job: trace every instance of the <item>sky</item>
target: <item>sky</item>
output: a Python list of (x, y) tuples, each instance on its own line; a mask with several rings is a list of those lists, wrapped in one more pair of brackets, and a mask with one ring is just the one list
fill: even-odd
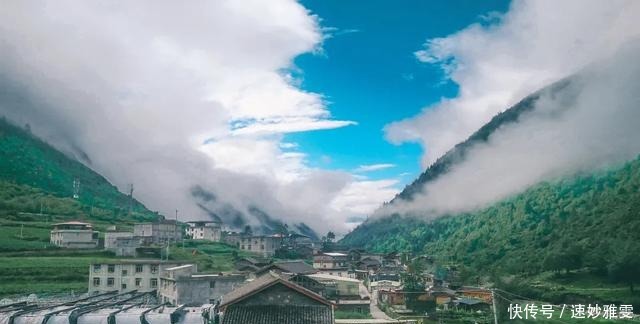
[[(556, 1), (376, 1), (318, 0), (298, 2), (292, 0), (254, 1), (190, 1), (188, 5), (158, 1), (100, 2), (33, 0), (0, 4), (0, 113), (19, 125), (30, 124), (33, 132), (69, 155), (75, 156), (125, 191), (132, 182), (136, 189), (134, 196), (150, 208), (171, 216), (179, 208), (181, 220), (207, 219), (214, 212), (230, 225), (240, 217), (242, 223), (259, 227), (263, 213), (292, 225), (305, 223), (321, 234), (331, 229), (339, 234), (350, 230), (397, 193), (440, 156), (500, 112), (532, 92), (611, 54), (637, 35), (637, 2), (620, 0), (608, 2)], [(522, 189), (530, 179), (520, 184), (483, 199), (487, 202)], [(460, 192), (444, 186), (442, 192)]]
[(352, 171), (363, 165), (382, 165), (374, 172), (358, 173), (371, 179), (396, 179), (398, 183), (395, 187), (400, 189), (413, 180), (424, 169), (419, 160), (423, 151), (419, 145), (408, 143), (401, 145), (391, 143), (384, 137), (384, 126), (392, 122), (415, 115), (424, 107), (438, 101), (443, 97), (456, 96), (457, 85), (444, 79), (444, 74), (438, 66), (420, 62), (414, 54), (427, 39), (446, 36), (476, 22), (483, 22), (490, 13), (507, 11), (509, 1), (452, 1), (448, 2), (426, 1), (368, 1), (364, 7), (360, 1), (322, 1), (313, 0), (301, 2), (305, 7), (318, 17), (326, 38), (322, 45), (321, 53), (306, 53), (295, 58), (294, 65), (300, 69), (301, 88), (322, 94), (334, 118), (357, 121), (358, 125), (319, 132), (309, 132), (287, 135), (286, 139), (299, 144), (309, 155), (311, 164), (320, 167), (342, 169)]

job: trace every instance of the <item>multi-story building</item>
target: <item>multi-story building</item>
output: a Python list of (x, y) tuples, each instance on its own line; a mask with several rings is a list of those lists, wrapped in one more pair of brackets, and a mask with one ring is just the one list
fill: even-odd
[(168, 303), (175, 305), (182, 305), (199, 306), (205, 304), (212, 304), (220, 300), (222, 296), (232, 291), (245, 283), (246, 277), (240, 274), (198, 274), (196, 264), (189, 264), (166, 269), (166, 275), (160, 278), (160, 287), (158, 293), (161, 302)]
[(134, 224), (134, 231), (133, 235), (143, 238), (145, 241), (155, 243), (177, 242), (182, 239), (182, 231), (178, 228), (176, 220), (161, 220), (160, 221), (149, 223), (142, 223)]
[(96, 263), (90, 265), (89, 274), (89, 294), (100, 293), (116, 290), (120, 292), (124, 292), (134, 290), (141, 292), (151, 291), (159, 288), (160, 278), (165, 275), (166, 269), (186, 264), (186, 262), (179, 261), (143, 260), (133, 260), (113, 260), (112, 262)]
[(256, 253), (260, 254), (265, 257), (269, 257), (274, 255), (277, 249), (279, 249), (282, 245), (283, 239), (281, 235), (272, 235), (268, 236), (240, 236), (240, 249), (244, 251)]
[(99, 232), (93, 230), (92, 225), (88, 223), (72, 221), (74, 222), (57, 223), (53, 225), (53, 229), (50, 233), (50, 242), (54, 245), (59, 247), (80, 249), (95, 248), (98, 246), (98, 238)]
[(325, 252), (314, 255), (313, 262), (313, 267), (322, 273), (336, 276), (345, 277), (349, 277), (347, 262), (347, 254), (343, 253), (331, 252)]
[(188, 226), (185, 230), (186, 236), (192, 239), (197, 240), (206, 240), (218, 242), (221, 241), (222, 231), (222, 227), (220, 222), (208, 221), (190, 221), (192, 222), (187, 222)]
[(137, 254), (137, 249), (144, 245), (145, 238), (134, 236), (133, 232), (125, 232), (109, 231), (105, 232), (104, 249), (110, 251), (114, 252), (116, 256), (120, 256), (135, 257)]

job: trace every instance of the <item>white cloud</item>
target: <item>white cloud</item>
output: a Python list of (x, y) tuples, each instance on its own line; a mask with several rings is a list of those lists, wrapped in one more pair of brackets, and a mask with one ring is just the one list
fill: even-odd
[(395, 167), (395, 164), (386, 163), (382, 163), (380, 164), (360, 165), (353, 171), (357, 173), (369, 172), (387, 169)]
[(386, 127), (386, 136), (392, 142), (418, 141), (423, 145), (425, 152), (422, 161), (425, 168), (457, 143), (462, 141), (496, 114), (517, 102), (525, 96), (549, 83), (576, 71), (594, 60), (610, 55), (624, 42), (636, 36), (640, 31), (636, 18), (640, 4), (634, 0), (598, 1), (514, 1), (508, 13), (499, 19), (493, 13), (491, 21), (496, 22), (488, 26), (475, 24), (447, 37), (428, 40), (415, 55), (422, 62), (440, 65), (451, 80), (460, 86), (458, 97), (446, 99), (426, 108), (417, 116), (393, 123)]
[[(291, 0), (251, 1), (191, 1), (187, 4), (151, 1), (121, 2), (93, 2), (65, 0), (59, 2), (35, 1), (5, 2), (0, 11), (0, 84), (5, 91), (0, 92), (0, 112), (19, 124), (30, 123), (35, 133), (68, 152), (84, 151), (91, 159), (91, 166), (122, 188), (134, 182), (137, 197), (151, 208), (167, 214), (178, 208), (185, 219), (206, 218), (189, 192), (197, 185), (216, 194), (216, 207), (224, 208), (227, 203), (244, 213), (251, 206), (258, 206), (274, 217), (291, 222), (303, 221), (323, 232), (330, 227), (340, 231), (347, 216), (327, 206), (355, 180), (343, 172), (321, 170), (307, 167), (304, 152), (282, 151), (288, 144), (282, 144), (282, 134), (341, 127), (356, 124), (352, 121), (333, 120), (321, 95), (299, 89), (289, 73), (293, 58), (301, 53), (317, 51), (323, 39), (317, 19), (298, 3)], [(245, 213), (248, 223), (258, 222)]]
[(390, 207), (431, 217), (475, 209), (517, 193), (536, 183), (621, 163), (640, 154), (638, 119), (640, 71), (637, 62), (640, 51), (637, 41), (640, 34), (640, 1), (515, 1), (508, 12), (492, 26), (473, 25), (448, 37), (426, 41), (425, 48), (416, 53), (417, 58), (426, 63), (442, 65), (449, 77), (461, 87), (457, 97), (443, 100), (425, 109), (417, 116), (387, 126), (387, 137), (394, 142), (419, 141), (424, 147), (423, 165), (427, 166), (457, 143), (462, 141), (496, 114), (542, 87), (569, 75), (574, 75), (571, 85), (558, 94), (544, 93), (536, 103), (535, 112), (521, 115), (517, 122), (498, 129), (486, 143), (473, 147), (458, 164), (451, 166), (446, 174), (424, 186), (422, 195), (418, 195), (411, 201)]

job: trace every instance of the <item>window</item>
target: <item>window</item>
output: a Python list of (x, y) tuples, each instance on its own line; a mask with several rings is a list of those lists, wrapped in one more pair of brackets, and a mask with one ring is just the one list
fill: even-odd
[(157, 278), (154, 278), (150, 279), (150, 284), (152, 288), (156, 288), (158, 285), (158, 280)]
[(127, 285), (125, 284), (121, 284), (121, 289), (124, 289), (122, 290), (127, 289)]
[(107, 278), (107, 286), (111, 286), (110, 287), (114, 286), (114, 278)]
[(143, 265), (141, 264), (136, 264), (135, 268), (135, 272), (138, 273), (144, 272), (143, 271)]
[(93, 271), (95, 272), (99, 272), (101, 269), (101, 265), (99, 264), (94, 264), (93, 267)]
[(127, 276), (128, 274), (128, 270), (124, 269), (122, 269), (122, 276)]
[(99, 277), (95, 277), (97, 278), (93, 278), (93, 286), (100, 286), (100, 281), (101, 281)]
[(140, 278), (135, 278), (135, 285), (136, 287), (140, 287), (142, 282), (142, 279)]
[(264, 250), (265, 248), (264, 244), (261, 245), (261, 250)]
[(115, 265), (111, 264), (109, 264), (108, 267), (108, 272), (110, 273), (114, 273), (115, 271)]
[(158, 271), (158, 265), (150, 265), (150, 269), (151, 273), (157, 273)]
[(215, 288), (215, 285), (216, 281), (210, 281), (209, 284), (210, 288), (213, 288), (211, 289)]

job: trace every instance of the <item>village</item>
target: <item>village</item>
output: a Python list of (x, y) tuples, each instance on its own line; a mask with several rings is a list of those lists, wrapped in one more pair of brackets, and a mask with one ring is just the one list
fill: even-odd
[[(85, 250), (89, 249), (110, 251), (116, 258), (91, 264), (88, 273), (88, 291), (78, 298), (61, 301), (37, 301), (21, 298), (0, 305), (0, 323), (54, 323), (53, 318), (68, 319), (70, 323), (201, 323), (232, 324), (249, 323), (252, 318), (261, 318), (260, 323), (316, 323), (321, 324), (344, 323), (433, 323), (444, 320), (469, 319), (479, 323), (493, 321), (493, 292), (488, 288), (462, 285), (456, 266), (425, 255), (411, 255), (407, 253), (373, 253), (356, 249), (343, 249), (330, 238), (318, 240), (293, 232), (264, 235), (253, 234), (248, 226), (243, 232), (228, 231), (220, 221), (197, 221), (181, 222), (163, 219), (155, 222), (135, 223), (131, 232), (111, 225), (104, 234), (97, 232), (89, 222), (73, 221), (54, 224), (51, 230), (51, 243), (62, 249)], [(194, 261), (174, 259), (168, 247), (184, 245), (185, 240), (216, 242), (235, 248), (241, 253), (234, 259), (233, 272), (201, 272)]]

